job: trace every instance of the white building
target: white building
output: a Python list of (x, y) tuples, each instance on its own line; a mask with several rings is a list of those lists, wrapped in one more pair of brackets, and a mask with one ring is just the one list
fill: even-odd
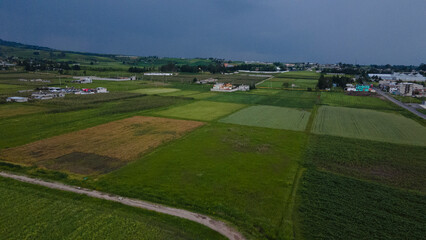
[(173, 76), (173, 73), (144, 73), (145, 76)]
[(28, 98), (26, 97), (18, 97), (14, 96), (16, 97), (9, 97), (5, 100), (8, 102), (27, 102), (28, 100)]

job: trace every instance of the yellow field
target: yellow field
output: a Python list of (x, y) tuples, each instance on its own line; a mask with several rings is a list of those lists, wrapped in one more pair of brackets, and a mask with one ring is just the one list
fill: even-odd
[(0, 156), (1, 160), (28, 165), (39, 165), (50, 169), (61, 170), (81, 174), (85, 174), (104, 173), (116, 169), (140, 156), (150, 150), (166, 142), (180, 137), (185, 133), (204, 124), (200, 122), (152, 117), (135, 116), (131, 118), (125, 119), (70, 133), (42, 140), (22, 146), (9, 149), (5, 149), (0, 152)]

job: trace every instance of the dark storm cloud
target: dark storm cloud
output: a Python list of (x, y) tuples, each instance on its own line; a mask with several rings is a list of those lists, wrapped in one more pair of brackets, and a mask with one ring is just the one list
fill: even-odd
[(46, 0), (42, 1), (21, 1), (1, 0), (0, 5), (0, 38), (61, 49), (95, 52), (186, 57), (220, 57), (232, 59), (261, 60), (338, 62), (363, 63), (419, 64), (426, 61), (426, 34), (423, 29), (426, 23), (426, 1), (422, 0), (273, 0), (256, 1), (250, 0), (165, 0), (83, 1), (79, 0), (61, 1)]

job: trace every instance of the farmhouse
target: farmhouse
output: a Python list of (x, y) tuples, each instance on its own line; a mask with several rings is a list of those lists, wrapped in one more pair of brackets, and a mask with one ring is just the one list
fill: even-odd
[(236, 86), (229, 83), (218, 83), (214, 85), (212, 89), (211, 87), (211, 91), (222, 92), (227, 92), (244, 91), (249, 91), (250, 89), (251, 88), (247, 85), (242, 85)]
[(9, 97), (5, 100), (8, 102), (27, 102), (28, 100), (28, 98), (26, 97), (20, 97), (14, 96), (16, 97)]
[(96, 93), (108, 93), (107, 88), (101, 87), (97, 87), (96, 89)]

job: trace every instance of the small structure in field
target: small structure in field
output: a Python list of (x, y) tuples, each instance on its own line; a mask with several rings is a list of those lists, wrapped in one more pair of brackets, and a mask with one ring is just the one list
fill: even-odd
[(108, 93), (108, 92), (107, 88), (101, 87), (97, 87), (96, 89), (96, 93)]
[(173, 76), (173, 73), (158, 73), (152, 72), (154, 73), (144, 73), (145, 76)]
[(15, 96), (13, 97), (9, 97), (5, 100), (8, 102), (27, 102), (28, 100), (28, 98), (26, 97), (21, 97)]
[(59, 97), (65, 97), (65, 93), (63, 92), (53, 93), (55, 92), (40, 92), (36, 93), (33, 93), (31, 96), (32, 99), (41, 100), (47, 100)]
[(82, 77), (77, 80), (72, 81), (72, 82), (77, 83), (83, 84), (92, 83), (93, 81), (91, 77)]

